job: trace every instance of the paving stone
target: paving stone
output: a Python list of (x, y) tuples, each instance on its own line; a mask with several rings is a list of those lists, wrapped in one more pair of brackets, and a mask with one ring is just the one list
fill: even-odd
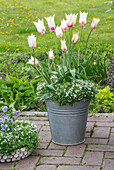
[(111, 132), (113, 132), (114, 134), (114, 128), (112, 128)]
[(24, 159), (19, 161), (15, 167), (15, 170), (33, 170), (35, 166), (39, 159), (39, 157), (37, 156), (30, 156)]
[[(48, 117), (35, 117), (36, 120), (43, 121), (48, 121)], [(30, 116), (30, 118), (31, 118), (31, 117)]]
[(108, 140), (109, 139), (105, 139), (95, 138), (86, 138), (85, 141), (86, 144), (92, 144), (90, 143), (97, 144), (107, 144)]
[(41, 125), (44, 126), (42, 125), (49, 126), (49, 121), (32, 121), (37, 125), (35, 126), (40, 125)]
[(114, 158), (114, 152), (106, 152), (105, 154), (105, 158)]
[(81, 157), (83, 154), (85, 149), (85, 145), (83, 143), (82, 145), (70, 146), (68, 146), (67, 150), (64, 156), (70, 156), (73, 157), (71, 156)]
[(60, 166), (56, 169), (59, 170), (100, 170), (100, 167), (96, 166), (69, 166), (65, 165), (67, 166), (61, 165), (63, 166)]
[(48, 116), (48, 113), (47, 112), (43, 112), (33, 111), (34, 112), (30, 111), (25, 111), (21, 114), (23, 115), (30, 116), (34, 116), (38, 115), (40, 117), (41, 114), (41, 118), (43, 116)]
[(114, 133), (111, 133), (110, 136), (110, 140), (114, 140)]
[(92, 165), (101, 165), (103, 156), (103, 153), (101, 152), (86, 152), (82, 162), (83, 164)]
[(108, 144), (114, 145), (114, 133), (111, 133), (110, 136), (109, 143)]
[(56, 166), (54, 165), (39, 165), (41, 166), (37, 166), (36, 170), (56, 170)]
[(49, 149), (66, 149), (67, 146), (54, 144), (52, 141), (48, 148)]
[(11, 163), (0, 163), (0, 170), (8, 170), (15, 165), (14, 164), (13, 162)]
[(21, 116), (17, 119), (31, 119), (35, 121), (47, 121), (48, 119), (48, 117), (42, 117), (30, 116), (22, 116), (21, 118)]
[(110, 145), (90, 145), (92, 144), (88, 145), (88, 146), (87, 150), (100, 151), (114, 151), (114, 146)]
[(60, 164), (75, 164), (73, 165), (78, 164), (80, 164), (81, 158), (74, 158), (60, 157), (41, 157), (40, 161), (39, 162), (39, 163), (48, 164), (55, 164), (59, 165)]
[(41, 131), (50, 131), (50, 126), (43, 126), (41, 129)]
[(100, 126), (109, 127), (114, 127), (114, 122), (96, 122), (96, 126)]
[(109, 137), (110, 129), (109, 127), (95, 127), (94, 130), (92, 137), (103, 138), (108, 138)]
[(39, 134), (40, 138), (42, 142), (50, 142), (51, 138), (51, 134), (50, 131), (40, 131)]
[(86, 131), (87, 132), (91, 132), (91, 130), (92, 130), (94, 126), (94, 122), (87, 122)]
[(90, 133), (87, 133), (86, 131), (85, 136), (86, 137), (90, 137)]
[(103, 170), (114, 170), (114, 159), (105, 159), (103, 163)]
[(107, 144), (114, 145), (114, 140), (109, 140), (109, 143)]
[(33, 155), (39, 155), (52, 156), (62, 156), (63, 154), (63, 150), (44, 150), (38, 149), (33, 151)]
[(88, 121), (95, 121), (93, 122), (98, 121), (106, 121), (104, 122), (109, 121), (113, 121), (113, 116), (99, 116), (91, 115), (93, 116), (88, 116)]
[(47, 142), (41, 142), (39, 146), (37, 147), (41, 149), (46, 149), (48, 147), (49, 143)]

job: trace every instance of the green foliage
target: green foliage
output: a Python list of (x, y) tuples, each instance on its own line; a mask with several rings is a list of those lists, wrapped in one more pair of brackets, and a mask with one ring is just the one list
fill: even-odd
[(99, 89), (99, 93), (98, 91), (96, 98), (96, 102), (95, 103), (91, 103), (90, 106), (90, 113), (91, 111), (95, 113), (99, 112), (103, 113), (102, 112), (106, 113), (111, 112), (114, 110), (114, 93), (110, 91), (110, 89), (108, 86), (103, 89)]
[(108, 77), (107, 70), (108, 65), (109, 67), (110, 61), (106, 56), (108, 56), (104, 53), (103, 55), (103, 53), (99, 53), (99, 51), (98, 51), (95, 53), (91, 51), (91, 54), (87, 54), (89, 55), (85, 57), (87, 58), (84, 59), (83, 66), (85, 69), (86, 74), (89, 79), (94, 81), (94, 82), (98, 83), (102, 85), (103, 84), (105, 84), (104, 79), (106, 79)]
[(20, 79), (16, 78), (12, 76), (8, 76), (7, 74), (5, 81), (1, 80), (0, 81), (0, 95), (4, 98), (0, 101), (0, 105), (11, 105), (15, 107), (16, 109), (20, 108), (20, 110), (24, 110), (24, 109), (28, 110), (37, 107), (38, 100), (37, 102), (36, 98), (37, 96), (36, 92), (37, 84), (40, 79), (36, 77), (36, 78), (30, 81), (28, 81), (27, 77), (24, 77)]
[[(4, 78), (3, 79), (5, 78), (7, 74), (15, 77), (20, 78), (23, 76), (28, 76), (29, 79), (34, 78), (36, 74), (34, 69), (29, 65), (26, 65), (24, 64), (28, 61), (29, 55), (23, 54), (22, 53), (18, 53), (12, 54), (7, 53), (5, 54), (0, 56), (0, 77)], [(4, 60), (1, 58), (4, 57)]]
[(96, 98), (98, 101), (98, 102), (110, 107), (111, 111), (112, 109), (112, 108), (114, 105), (114, 96), (113, 92), (111, 92), (109, 87), (108, 86), (103, 89), (102, 90), (100, 89), (96, 97)]
[(48, 76), (51, 75), (50, 78), (50, 84), (45, 84), (47, 83), (43, 82), (38, 83), (37, 93), (40, 99), (49, 99), (57, 101), (60, 105), (64, 105), (68, 103), (71, 104), (75, 103), (75, 102), (84, 99), (82, 98), (94, 99), (97, 91), (96, 86), (95, 84), (88, 81), (86, 76), (82, 74), (76, 72), (76, 70), (70, 70), (66, 67), (58, 66), (58, 70), (57, 72), (53, 71), (50, 71)]

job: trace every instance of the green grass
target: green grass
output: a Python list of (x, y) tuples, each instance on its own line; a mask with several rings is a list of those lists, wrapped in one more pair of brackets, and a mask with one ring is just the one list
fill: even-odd
[(90, 39), (89, 43), (94, 42), (94, 41), (109, 44), (114, 45), (113, 36), (114, 38), (114, 26), (113, 17), (114, 11), (111, 11), (107, 13), (104, 12), (111, 7), (111, 4), (104, 4), (105, 0), (85, 0), (87, 1), (82, 0), (78, 1), (74, 0), (60, 0), (56, 1), (52, 0), (33, 0), (35, 1), (29, 0), (0, 0), (0, 39), (1, 37), (0, 46), (0, 52), (4, 52), (3, 53), (7, 51), (12, 52), (18, 51), (29, 52), (31, 51), (28, 45), (27, 38), (31, 33), (34, 33), (37, 37), (37, 49), (38, 53), (42, 52), (47, 49), (46, 47), (47, 45), (45, 39), (46, 35), (46, 39), (48, 43), (49, 48), (53, 48), (53, 44), (56, 39), (55, 33), (50, 33), (45, 20), (44, 18), (44, 21), (46, 28), (47, 31), (45, 35), (41, 35), (38, 33), (32, 21), (36, 21), (45, 17), (55, 14), (55, 20), (56, 24), (60, 25), (61, 21), (60, 20), (64, 18), (65, 18), (65, 13), (69, 14), (72, 13), (78, 13), (77, 23), (76, 24), (74, 28), (74, 32), (80, 32), (81, 25), (80, 27), (79, 22), (79, 10), (83, 11), (88, 12), (88, 22), (84, 31), (83, 32), (83, 38), (85, 38), (86, 39), (88, 34), (90, 30), (90, 25), (93, 18), (94, 17), (99, 18), (101, 19), (98, 25), (98, 26), (93, 32)]

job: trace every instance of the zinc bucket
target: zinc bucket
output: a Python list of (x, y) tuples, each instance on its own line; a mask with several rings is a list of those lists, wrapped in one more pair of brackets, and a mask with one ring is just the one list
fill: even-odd
[(75, 145), (83, 143), (85, 140), (85, 133), (87, 120), (89, 107), (90, 100), (88, 99), (84, 99), (80, 101), (78, 101), (73, 105), (65, 104), (67, 105), (59, 106), (59, 105), (56, 101), (46, 100), (46, 103), (48, 115), (50, 126), (52, 138), (52, 141), (57, 144), (64, 145)]

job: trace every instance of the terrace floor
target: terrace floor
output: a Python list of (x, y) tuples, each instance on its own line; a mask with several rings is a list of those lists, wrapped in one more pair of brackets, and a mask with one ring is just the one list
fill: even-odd
[(88, 117), (86, 132), (85, 142), (82, 144), (74, 146), (63, 146), (57, 145), (53, 143), (52, 142), (49, 124), (48, 118), (45, 113), (39, 116), (36, 116), (36, 115), (32, 113), (32, 114), (27, 113), (26, 116), (21, 117), (21, 119), (29, 119), (35, 122), (36, 125), (38, 129), (41, 140), (40, 147), (33, 151), (32, 155), (22, 160), (16, 162), (10, 163), (0, 163), (0, 170), (54, 170), (106, 170), (113, 170), (114, 168), (114, 119), (113, 115), (109, 116), (97, 116), (93, 115)]

